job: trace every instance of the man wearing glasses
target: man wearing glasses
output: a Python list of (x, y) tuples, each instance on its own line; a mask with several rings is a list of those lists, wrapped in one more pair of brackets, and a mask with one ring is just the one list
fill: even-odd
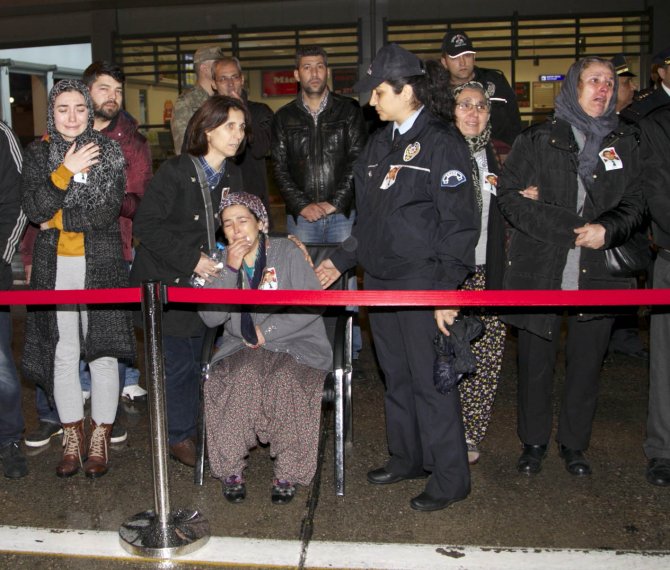
[(244, 90), (245, 80), (239, 60), (234, 57), (224, 57), (217, 60), (213, 67), (213, 88), (216, 93), (242, 100), (248, 108), (252, 119), (251, 129), (252, 137), (247, 143), (245, 150), (236, 160), (241, 169), (245, 191), (260, 197), (269, 213), (270, 209), (267, 181), (265, 157), (269, 153), (271, 144), (271, 129), (273, 114), (272, 110), (265, 104), (248, 100), (248, 93)]

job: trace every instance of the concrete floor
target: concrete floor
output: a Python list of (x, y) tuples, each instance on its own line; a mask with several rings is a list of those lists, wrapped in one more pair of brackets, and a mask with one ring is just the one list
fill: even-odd
[[(654, 551), (670, 549), (670, 489), (651, 486), (644, 481), (645, 460), (641, 448), (646, 410), (647, 370), (643, 362), (620, 355), (609, 357), (603, 365), (601, 394), (589, 456), (594, 468), (594, 476), (578, 480), (567, 473), (554, 447), (540, 475), (530, 478), (519, 475), (514, 468), (520, 447), (515, 434), (516, 340), (508, 336), (503, 373), (493, 418), (479, 464), (472, 468), (472, 492), (469, 499), (437, 513), (417, 513), (409, 508), (408, 500), (423, 489), (420, 480), (384, 487), (374, 487), (365, 482), (366, 471), (384, 463), (386, 455), (382, 397), (383, 387), (366, 332), (361, 362), (366, 377), (354, 384), (354, 416), (355, 442), (347, 461), (345, 498), (335, 497), (333, 484), (332, 435), (326, 443), (320, 489), (301, 489), (295, 500), (284, 508), (270, 505), (271, 460), (266, 449), (259, 447), (252, 452), (248, 477), (248, 499), (241, 505), (230, 505), (221, 496), (219, 483), (208, 475), (202, 488), (194, 486), (192, 470), (170, 460), (171, 507), (200, 509), (209, 520), (213, 536), (245, 537), (299, 540), (308, 526), (313, 540), (475, 545), (498, 547), (563, 548)], [(59, 440), (37, 450), (27, 448), (30, 475), (20, 480), (0, 481), (0, 525), (117, 531), (120, 525), (133, 514), (154, 507), (148, 418), (145, 405), (120, 405), (129, 434), (127, 443), (114, 446), (110, 474), (93, 482), (79, 475), (62, 481), (53, 473), (60, 454)], [(83, 561), (0, 553), (0, 568), (79, 568)], [(33, 387), (24, 384), (24, 407), (28, 431), (36, 425)], [(22, 311), (15, 311), (16, 345), (22, 336)], [(127, 563), (106, 561), (95, 564), (102, 568), (127, 568)], [(556, 389), (560, 390), (563, 369), (559, 364)], [(309, 510), (309, 497), (318, 502), (313, 513)]]

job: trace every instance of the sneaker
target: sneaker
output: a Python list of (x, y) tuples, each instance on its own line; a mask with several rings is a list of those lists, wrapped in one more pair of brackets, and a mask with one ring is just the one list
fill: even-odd
[(277, 505), (283, 505), (291, 502), (294, 497), (296, 492), (296, 488), (294, 484), (287, 480), (281, 479), (274, 479), (271, 494), (271, 503)]
[(52, 437), (60, 435), (63, 433), (61, 425), (56, 423), (44, 421), (40, 421), (38, 427), (32, 432), (25, 437), (25, 444), (29, 447), (41, 447), (47, 445)]
[(82, 390), (82, 397), (84, 405), (86, 405), (86, 403), (90, 398), (91, 394), (90, 390)]
[(123, 398), (133, 401), (142, 400), (146, 400), (147, 396), (147, 391), (138, 385), (134, 384), (132, 385), (126, 386), (123, 388), (122, 395)]
[(111, 434), (110, 443), (120, 443), (126, 441), (127, 437), (127, 431), (123, 425), (118, 422), (114, 422)]
[(222, 489), (224, 497), (231, 503), (240, 503), (246, 498), (246, 487), (244, 479), (238, 475), (231, 475), (224, 480), (222, 485), (223, 489)]
[(0, 459), (2, 463), (4, 471), (4, 476), (8, 478), (17, 479), (26, 476), (28, 472), (26, 459), (20, 447), (19, 442), (15, 441), (0, 448)]

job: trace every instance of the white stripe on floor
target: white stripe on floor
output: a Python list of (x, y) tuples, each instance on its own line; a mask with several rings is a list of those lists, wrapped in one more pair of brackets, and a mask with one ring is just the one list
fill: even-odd
[[(533, 548), (463, 547), (438, 545), (379, 544), (312, 541), (309, 546), (305, 568), (383, 569), (404, 570), (429, 569), (506, 570), (584, 568), (591, 570), (642, 570), (670, 567), (670, 551), (647, 551), (641, 552), (566, 550)], [(120, 546), (118, 533), (106, 531), (69, 530), (0, 526), (0, 551), (44, 555), (79, 556), (128, 560), (139, 559), (129, 554)], [(196, 552), (177, 559), (181, 562), (242, 565), (296, 567), (300, 557), (300, 541), (294, 541), (212, 537), (205, 546)]]

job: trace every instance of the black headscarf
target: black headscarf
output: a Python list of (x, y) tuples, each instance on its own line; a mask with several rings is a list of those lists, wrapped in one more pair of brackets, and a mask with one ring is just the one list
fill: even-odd
[[(614, 70), (608, 61), (597, 58), (590, 57), (581, 59), (572, 64), (568, 71), (560, 92), (555, 101), (555, 116), (566, 121), (583, 133), (585, 137), (585, 144), (578, 156), (578, 173), (586, 186), (590, 186), (593, 180), (592, 176), (598, 162), (598, 154), (602, 140), (618, 125), (618, 118), (615, 111), (617, 97), (618, 83)], [(593, 63), (601, 63), (611, 68), (614, 76), (614, 90), (608, 106), (600, 117), (592, 117), (583, 110), (578, 100), (578, 89), (580, 77), (583, 70)]]

